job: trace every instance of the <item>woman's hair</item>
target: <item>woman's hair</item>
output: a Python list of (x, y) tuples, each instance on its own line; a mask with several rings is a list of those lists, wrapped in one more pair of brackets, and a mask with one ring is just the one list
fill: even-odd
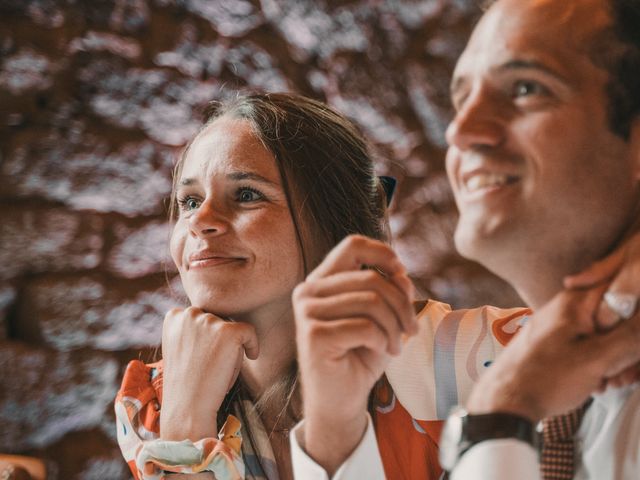
[[(302, 254), (305, 275), (317, 265), (327, 252), (349, 234), (359, 234), (378, 239), (386, 238), (385, 207), (385, 195), (379, 180), (374, 174), (373, 163), (365, 140), (353, 123), (324, 104), (297, 94), (281, 93), (255, 93), (242, 95), (226, 103), (212, 102), (205, 111), (204, 124), (200, 132), (220, 117), (246, 120), (251, 124), (256, 136), (275, 159), (295, 228)], [(190, 148), (190, 143), (176, 166), (174, 174), (174, 192), (171, 199), (171, 215), (176, 215), (175, 185), (180, 177), (182, 166)]]
[[(281, 93), (254, 93), (241, 95), (227, 103), (212, 102), (205, 111), (204, 123), (199, 133), (221, 117), (245, 120), (251, 125), (256, 136), (275, 159), (293, 221), (302, 257), (305, 275), (318, 265), (328, 251), (349, 234), (360, 234), (377, 239), (387, 239), (386, 202), (385, 189), (374, 173), (373, 162), (366, 141), (353, 123), (324, 104), (297, 94)], [(284, 405), (276, 423), (288, 416), (297, 420), (291, 410), (291, 402), (297, 383), (297, 366), (294, 361), (285, 377), (264, 398), (253, 399), (259, 412), (266, 402), (281, 400)], [(240, 376), (219, 409), (217, 422), (220, 426), (235, 408), (243, 409), (242, 398), (249, 397)], [(175, 167), (173, 192), (171, 198), (170, 213), (172, 220), (177, 214), (175, 191), (192, 139)], [(248, 439), (255, 450), (254, 438), (247, 424)], [(370, 395), (369, 408), (373, 409), (373, 395)]]

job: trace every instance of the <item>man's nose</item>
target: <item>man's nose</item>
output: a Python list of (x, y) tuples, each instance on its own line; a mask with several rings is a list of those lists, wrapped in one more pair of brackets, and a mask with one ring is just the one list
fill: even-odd
[(478, 148), (499, 146), (505, 139), (506, 113), (500, 104), (500, 100), (487, 91), (478, 90), (467, 98), (457, 111), (446, 132), (446, 140), (450, 146), (454, 146), (462, 151)]
[(212, 200), (205, 200), (193, 214), (189, 219), (189, 227), (191, 235), (195, 237), (202, 237), (212, 235), (218, 235), (227, 231), (229, 227), (228, 215), (224, 212), (222, 207), (215, 205)]

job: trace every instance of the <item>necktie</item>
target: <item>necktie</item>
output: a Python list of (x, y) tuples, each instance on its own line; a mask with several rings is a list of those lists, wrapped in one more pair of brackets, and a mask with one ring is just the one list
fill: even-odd
[(575, 434), (591, 401), (591, 399), (580, 407), (568, 413), (543, 420), (543, 443), (541, 455), (541, 472), (544, 480), (569, 480), (573, 479), (575, 467)]

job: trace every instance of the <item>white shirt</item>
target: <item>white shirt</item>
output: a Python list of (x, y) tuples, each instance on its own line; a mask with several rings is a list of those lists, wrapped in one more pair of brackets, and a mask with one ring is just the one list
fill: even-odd
[[(575, 480), (640, 480), (640, 385), (611, 390), (597, 396), (587, 411), (577, 435), (578, 461)], [(503, 439), (482, 442), (469, 450), (461, 459), (451, 475), (451, 480), (540, 480), (537, 452), (525, 442)], [(385, 479), (384, 472), (371, 422), (362, 440), (331, 480)], [(327, 473), (308, 456), (300, 447), (294, 432), (300, 429), (300, 424), (291, 434), (292, 455), (294, 478), (302, 480), (329, 480)]]
[[(359, 444), (344, 463), (339, 468), (331, 480), (348, 480), (352, 479), (385, 480), (385, 476), (382, 462), (378, 448), (372, 423), (369, 416), (367, 428), (363, 437)], [(294, 479), (305, 480), (330, 480), (327, 472), (310, 457), (306, 453), (300, 446), (298, 440), (302, 435), (304, 424), (304, 419), (290, 432), (291, 451)]]

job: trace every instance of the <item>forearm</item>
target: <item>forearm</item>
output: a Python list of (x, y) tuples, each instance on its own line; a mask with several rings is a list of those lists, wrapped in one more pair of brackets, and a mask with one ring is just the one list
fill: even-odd
[(546, 415), (542, 414), (541, 400), (534, 395), (530, 395), (526, 393), (525, 389), (518, 387), (518, 381), (510, 382), (502, 378), (492, 376), (482, 380), (472, 392), (468, 400), (466, 407), (467, 411), (472, 414), (482, 414), (498, 412), (509, 413), (521, 416), (527, 418), (533, 422), (537, 422)]

